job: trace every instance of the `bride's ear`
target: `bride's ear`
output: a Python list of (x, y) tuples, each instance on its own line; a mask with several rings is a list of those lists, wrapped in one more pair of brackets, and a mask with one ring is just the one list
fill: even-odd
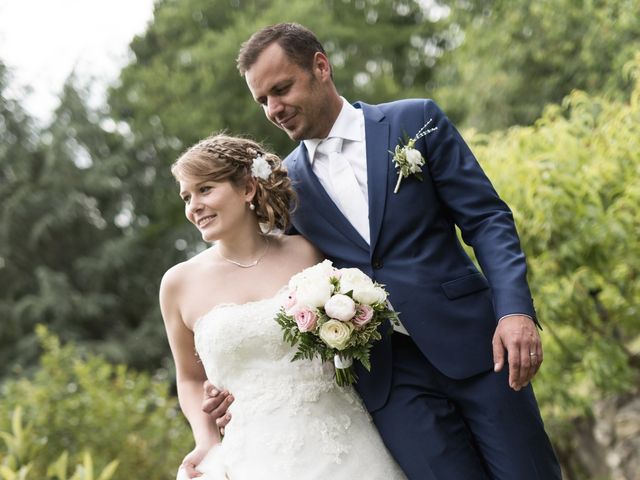
[(245, 183), (244, 187), (244, 191), (245, 201), (249, 202), (253, 201), (257, 191), (257, 183), (255, 177), (249, 177)]

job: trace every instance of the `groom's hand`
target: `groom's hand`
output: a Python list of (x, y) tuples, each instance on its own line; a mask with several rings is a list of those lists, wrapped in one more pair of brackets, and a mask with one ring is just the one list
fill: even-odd
[(494, 362), (494, 368), (496, 372), (501, 371), (505, 362), (505, 349), (509, 366), (509, 386), (518, 391), (529, 383), (538, 370), (543, 360), (543, 354), (541, 340), (536, 326), (531, 318), (523, 315), (511, 315), (500, 319), (492, 341)]
[(229, 406), (234, 400), (233, 396), (226, 390), (221, 391), (207, 380), (203, 383), (204, 393), (204, 399), (202, 405), (202, 411), (214, 418), (221, 434), (224, 435), (224, 429), (231, 419), (231, 414), (227, 410)]

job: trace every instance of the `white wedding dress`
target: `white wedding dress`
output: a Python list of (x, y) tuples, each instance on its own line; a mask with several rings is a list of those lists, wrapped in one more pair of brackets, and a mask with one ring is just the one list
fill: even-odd
[[(281, 480), (285, 479), (310, 480), (320, 479), (349, 480), (360, 478), (371, 480), (406, 479), (391, 457), (355, 391), (351, 388), (338, 387), (333, 377), (333, 366), (319, 361), (291, 360), (295, 350), (283, 341), (281, 329), (274, 319), (286, 296), (286, 291), (282, 290), (272, 298), (244, 304), (220, 304), (197, 321), (194, 330), (196, 348), (210, 381), (218, 387), (228, 389), (236, 398), (229, 409), (233, 419), (226, 428), (223, 442), (209, 453), (198, 469), (205, 474), (201, 480)], [(183, 468), (178, 471), (178, 480), (187, 480)]]

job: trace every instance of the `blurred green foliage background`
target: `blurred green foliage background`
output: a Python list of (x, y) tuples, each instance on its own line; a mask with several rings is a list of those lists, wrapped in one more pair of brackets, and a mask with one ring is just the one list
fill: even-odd
[(83, 479), (133, 478), (170, 479), (193, 441), (172, 392), (173, 371), (157, 301), (158, 282), (166, 269), (204, 246), (187, 223), (168, 167), (182, 150), (204, 136), (220, 130), (251, 135), (284, 156), (294, 145), (264, 118), (234, 66), (239, 45), (261, 26), (282, 21), (298, 21), (316, 31), (328, 51), (338, 89), (348, 99), (373, 103), (408, 97), (433, 97), (460, 128), (503, 198), (513, 209), (530, 267), (530, 283), (544, 330), (545, 363), (534, 383), (544, 418), (568, 479), (595, 478), (576, 438), (576, 422), (594, 421), (594, 405), (602, 399), (638, 397), (640, 349), (640, 7), (637, 0), (441, 0), (326, 0), (315, 2), (276, 0), (159, 0), (147, 31), (130, 42), (134, 60), (123, 69), (103, 106), (88, 108), (88, 85), (73, 76), (67, 81), (50, 124), (37, 128), (18, 100), (4, 95), (11, 74), (0, 60), (0, 433), (0, 479), (36, 478)]

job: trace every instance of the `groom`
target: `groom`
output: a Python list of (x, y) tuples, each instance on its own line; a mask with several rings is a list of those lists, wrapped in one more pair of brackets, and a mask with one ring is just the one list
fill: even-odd
[[(559, 467), (543, 425), (530, 382), (543, 360), (534, 307), (526, 280), (526, 267), (511, 212), (497, 194), (457, 130), (432, 100), (412, 99), (378, 105), (350, 104), (340, 97), (333, 82), (328, 57), (314, 34), (298, 24), (277, 24), (255, 33), (241, 48), (237, 65), (257, 103), (261, 105), (268, 119), (300, 144), (284, 161), (300, 198), (294, 216), (295, 229), (315, 244), (338, 267), (357, 267), (387, 287), (393, 307), (400, 312), (401, 327), (373, 347), (371, 373), (360, 369), (357, 389), (389, 449), (410, 479), (466, 480), (483, 479), (551, 480), (561, 478)], [(425, 134), (414, 143), (425, 163), (421, 170), (422, 181), (410, 172), (399, 180), (391, 155), (405, 134), (413, 138), (424, 127)], [(456, 225), (475, 252), (483, 273), (478, 271), (461, 246), (456, 235)], [(212, 400), (209, 411), (218, 404)]]

